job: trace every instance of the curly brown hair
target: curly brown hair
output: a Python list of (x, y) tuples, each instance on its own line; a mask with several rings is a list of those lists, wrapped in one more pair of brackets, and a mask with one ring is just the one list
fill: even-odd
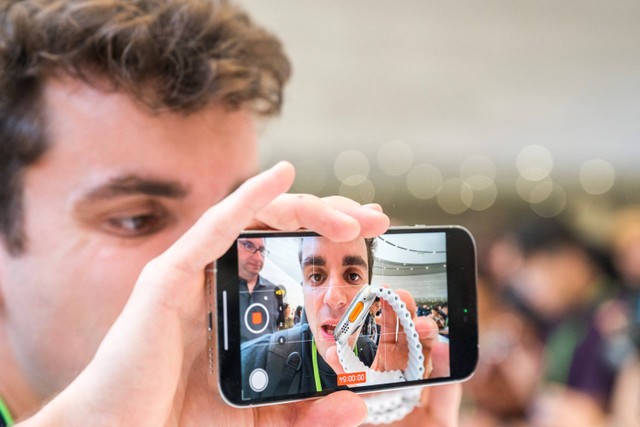
[(280, 113), (283, 87), (290, 75), (290, 64), (279, 41), (271, 34), (253, 23), (243, 11), (224, 0), (0, 0), (0, 231), (10, 252), (18, 255), (25, 249), (22, 225), (22, 176), (26, 167), (39, 159), (47, 149), (46, 128), (41, 99), (42, 89), (48, 78), (66, 74), (92, 85), (107, 85), (109, 90), (125, 92), (148, 107), (150, 112), (168, 110), (188, 114), (214, 102), (231, 111), (246, 107), (261, 115), (269, 116)]

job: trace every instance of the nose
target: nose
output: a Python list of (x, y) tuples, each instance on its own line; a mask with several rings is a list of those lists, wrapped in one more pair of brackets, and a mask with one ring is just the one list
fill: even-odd
[(323, 301), (326, 305), (330, 306), (333, 310), (341, 307), (347, 305), (348, 300), (347, 295), (347, 288), (348, 284), (339, 278), (335, 277), (330, 277), (326, 284), (326, 288)]

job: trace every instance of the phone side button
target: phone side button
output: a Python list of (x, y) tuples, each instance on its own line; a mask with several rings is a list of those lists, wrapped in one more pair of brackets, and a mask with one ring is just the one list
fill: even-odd
[(229, 350), (228, 333), (228, 327), (227, 304), (227, 291), (223, 291), (223, 328), (224, 346), (224, 350), (227, 351)]

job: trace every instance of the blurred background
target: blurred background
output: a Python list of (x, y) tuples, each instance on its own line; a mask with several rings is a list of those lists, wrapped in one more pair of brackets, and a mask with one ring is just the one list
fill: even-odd
[(531, 212), (548, 217), (568, 212), (590, 216), (597, 230), (597, 217), (622, 203), (640, 202), (638, 159), (640, 152), (640, 2), (546, 1), (519, 2), (501, 1), (464, 2), (409, 0), (394, 2), (379, 0), (340, 2), (244, 0), (255, 19), (280, 36), (293, 62), (293, 78), (287, 90), (283, 116), (265, 129), (262, 147), (264, 166), (286, 158), (298, 166), (296, 190), (322, 195), (341, 193), (363, 202), (378, 201), (400, 223), (461, 223), (477, 228), (490, 225), (514, 213)]
[[(640, 379), (634, 330), (640, 306), (635, 306), (640, 282), (640, 212), (633, 209), (640, 199), (640, 1), (506, 1), (356, 0), (345, 2), (243, 0), (243, 4), (257, 21), (281, 37), (293, 64), (293, 78), (286, 92), (283, 115), (263, 128), (261, 148), (264, 168), (284, 158), (295, 164), (298, 174), (293, 191), (324, 195), (341, 194), (363, 203), (379, 202), (396, 224), (462, 224), (476, 236), (479, 252), (482, 345), (480, 370), (465, 392), (465, 412), (476, 425), (602, 425), (614, 418), (619, 425), (640, 425)], [(561, 413), (584, 414), (585, 420), (563, 420)], [(580, 359), (580, 351), (591, 353), (596, 361)], [(623, 391), (616, 391), (634, 372)], [(571, 380), (575, 376), (585, 379), (579, 385)]]

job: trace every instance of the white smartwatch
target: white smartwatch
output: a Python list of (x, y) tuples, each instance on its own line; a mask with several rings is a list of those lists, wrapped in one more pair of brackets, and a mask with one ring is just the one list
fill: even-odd
[[(339, 360), (345, 372), (366, 372), (366, 380), (362, 385), (370, 385), (418, 380), (423, 378), (425, 370), (421, 343), (410, 313), (398, 295), (390, 289), (382, 287), (364, 286), (355, 297), (338, 323), (334, 332)], [(409, 349), (409, 358), (406, 370), (376, 371), (364, 365), (349, 347), (348, 338), (360, 327), (376, 297), (384, 299), (393, 309), (406, 335)], [(390, 391), (368, 395), (364, 399), (367, 405), (369, 414), (366, 423), (376, 424), (389, 423), (402, 419), (420, 403), (421, 388), (413, 388), (400, 391)]]

